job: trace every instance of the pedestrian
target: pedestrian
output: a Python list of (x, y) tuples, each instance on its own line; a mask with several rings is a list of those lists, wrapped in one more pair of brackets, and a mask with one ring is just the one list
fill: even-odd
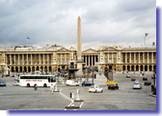
[(34, 84), (34, 89), (36, 92), (37, 88), (37, 84)]
[(72, 92), (70, 92), (70, 99), (72, 99)]
[(54, 91), (54, 86), (55, 85), (51, 84), (50, 88), (52, 95)]

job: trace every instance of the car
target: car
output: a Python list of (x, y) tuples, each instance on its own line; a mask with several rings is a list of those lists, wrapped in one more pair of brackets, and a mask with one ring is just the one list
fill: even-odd
[(151, 84), (151, 82), (149, 81), (145, 81), (144, 84), (146, 86), (150, 86)]
[(20, 79), (16, 78), (15, 77), (13, 85), (15, 86), (19, 86), (19, 80)]
[(87, 81), (83, 81), (82, 83), (82, 87), (86, 86), (90, 86), (95, 85), (91, 82)]
[(136, 79), (135, 78), (131, 78), (131, 81), (136, 81)]
[(66, 80), (66, 85), (69, 86), (79, 86), (80, 84), (78, 81), (74, 80)]
[(118, 82), (113, 80), (109, 80), (106, 82), (108, 89), (109, 90), (118, 90), (119, 88)]
[(142, 87), (141, 83), (137, 80), (136, 80), (133, 85), (133, 89), (142, 89)]
[(0, 85), (1, 87), (5, 87), (6, 86), (6, 82), (4, 80), (0, 80)]
[(147, 81), (148, 80), (146, 76), (143, 76), (142, 80), (143, 78), (143, 81)]
[(130, 75), (126, 75), (126, 78), (130, 78)]
[(102, 93), (103, 92), (103, 88), (100, 87), (96, 85), (94, 85), (94, 87), (89, 88), (88, 91), (90, 93)]

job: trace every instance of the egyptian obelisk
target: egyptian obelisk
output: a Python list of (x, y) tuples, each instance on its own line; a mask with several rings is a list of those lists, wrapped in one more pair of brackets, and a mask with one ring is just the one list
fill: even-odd
[(78, 16), (77, 23), (77, 60), (79, 61), (83, 60), (81, 58), (81, 21), (80, 16)]
[(82, 50), (81, 37), (81, 20), (80, 16), (78, 16), (77, 21), (77, 69), (79, 69), (77, 72), (77, 73), (79, 76), (82, 75), (82, 67), (83, 63), (81, 54)]

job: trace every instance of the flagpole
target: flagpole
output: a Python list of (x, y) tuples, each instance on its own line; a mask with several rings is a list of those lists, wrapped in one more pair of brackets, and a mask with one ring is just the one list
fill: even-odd
[(144, 38), (144, 47), (146, 47), (146, 38), (148, 35), (148, 33), (145, 33)]
[(27, 45), (29, 48), (29, 41), (30, 37), (25, 38), (27, 39)]

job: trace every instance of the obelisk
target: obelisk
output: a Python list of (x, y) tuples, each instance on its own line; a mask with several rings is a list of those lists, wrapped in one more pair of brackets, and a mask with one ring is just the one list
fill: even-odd
[(80, 61), (81, 61), (81, 21), (80, 16), (78, 16), (77, 23), (77, 60)]
[(80, 16), (78, 16), (77, 21), (77, 69), (80, 69), (77, 71), (77, 75), (79, 76), (82, 75), (82, 67), (83, 63), (81, 54), (82, 50), (81, 37), (81, 20)]

